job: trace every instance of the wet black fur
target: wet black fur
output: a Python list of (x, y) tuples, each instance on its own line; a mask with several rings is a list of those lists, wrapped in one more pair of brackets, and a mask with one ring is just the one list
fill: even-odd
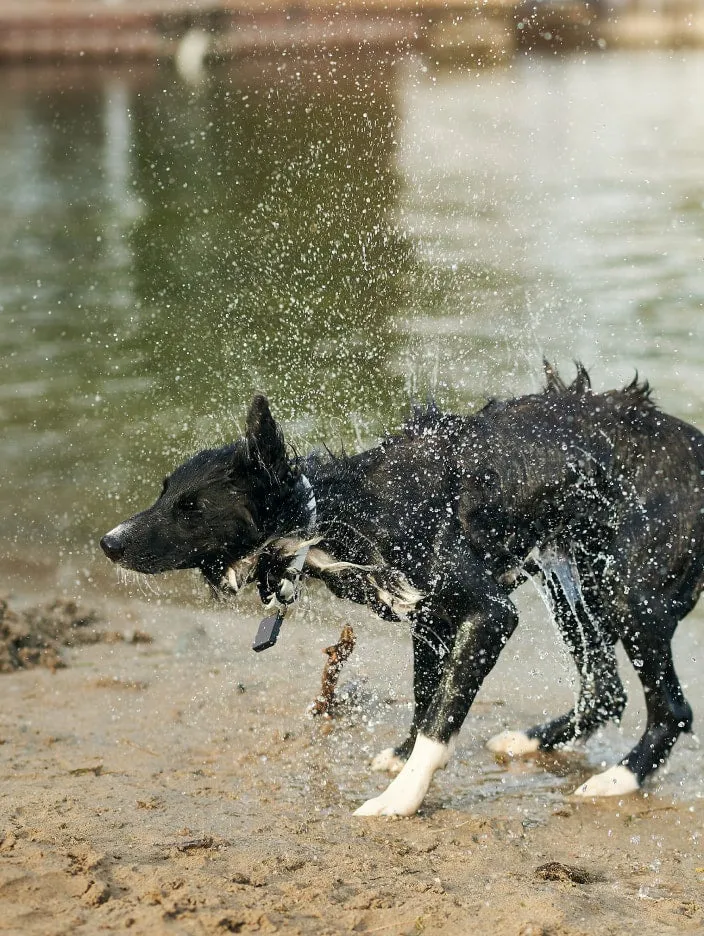
[[(102, 539), (104, 551), (123, 566), (147, 573), (198, 567), (216, 589), (230, 564), (259, 551), (252, 573), (264, 596), (274, 588), (286, 565), (276, 540), (304, 535), (308, 514), (299, 475), (307, 476), (317, 497), (317, 547), (336, 559), (371, 568), (334, 571), (308, 569), (338, 595), (366, 604), (385, 618), (398, 616), (378, 587), (391, 591), (404, 579), (424, 596), (409, 616), (413, 640), (415, 712), (409, 736), (397, 751), (407, 757), (418, 732), (445, 743), (458, 732), (477, 692), (517, 625), (517, 614), (509, 593), (530, 574), (541, 578), (553, 599), (557, 620), (578, 667), (582, 684), (576, 709), (528, 731), (545, 750), (591, 732), (607, 719), (619, 717), (626, 702), (613, 648), (620, 639), (644, 686), (648, 721), (642, 738), (623, 761), (641, 781), (663, 762), (680, 733), (691, 729), (692, 715), (673, 667), (670, 642), (677, 624), (695, 605), (704, 581), (704, 438), (696, 429), (656, 409), (647, 383), (633, 382), (623, 389), (595, 394), (582, 366), (570, 386), (546, 363), (547, 386), (542, 393), (490, 403), (473, 416), (446, 415), (433, 406), (416, 411), (401, 433), (358, 455), (290, 457), (264, 397), (254, 397), (244, 438), (227, 447), (199, 453), (168, 477), (156, 504)], [(585, 601), (574, 614), (540, 558), (551, 552), (577, 568)]]

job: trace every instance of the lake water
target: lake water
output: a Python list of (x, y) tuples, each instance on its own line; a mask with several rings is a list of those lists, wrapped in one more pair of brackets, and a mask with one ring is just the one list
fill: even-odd
[(521, 393), (539, 386), (543, 354), (570, 372), (572, 358), (585, 360), (598, 387), (629, 381), (635, 369), (654, 383), (660, 402), (679, 415), (704, 424), (704, 107), (704, 56), (698, 52), (517, 59), (505, 68), (436, 71), (421, 59), (289, 61), (223, 70), (194, 88), (169, 70), (4, 71), (0, 92), (0, 405), (3, 538), (11, 550), (35, 546), (93, 552), (97, 533), (152, 496), (163, 473), (187, 452), (238, 434), (251, 392), (263, 388), (298, 446), (323, 442), (355, 448), (402, 420), (410, 397), (433, 393), (444, 405), (474, 407), (488, 395)]
[[(238, 435), (251, 393), (264, 389), (298, 449), (323, 442), (355, 450), (402, 421), (411, 399), (433, 394), (442, 405), (465, 410), (491, 396), (523, 393), (540, 387), (543, 355), (560, 365), (569, 377), (575, 357), (589, 365), (597, 388), (630, 381), (635, 370), (650, 380), (663, 407), (704, 427), (704, 55), (699, 51), (519, 57), (500, 68), (440, 70), (420, 57), (282, 59), (217, 70), (198, 86), (185, 83), (169, 68), (106, 70), (5, 70), (0, 85), (0, 393), (2, 550), (29, 591), (34, 587), (22, 557), (50, 555), (88, 580), (107, 571), (96, 540), (117, 521), (154, 498), (162, 476), (189, 452)], [(688, 628), (682, 648), (684, 673), (696, 678), (699, 643)], [(703, 765), (689, 755), (697, 785)]]

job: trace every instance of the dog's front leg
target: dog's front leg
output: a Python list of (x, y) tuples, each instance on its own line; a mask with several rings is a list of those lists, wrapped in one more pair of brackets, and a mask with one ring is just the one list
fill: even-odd
[(456, 628), (443, 618), (435, 615), (427, 608), (410, 615), (413, 652), (413, 676), (414, 714), (408, 737), (399, 746), (382, 750), (372, 761), (371, 769), (395, 774), (401, 770), (411, 754), (419, 731), (426, 713), (438, 688), (446, 663), (450, 656), (455, 637)]
[(457, 734), (484, 679), (493, 667), (519, 620), (514, 606), (504, 594), (496, 590), (481, 609), (460, 625), (438, 687), (422, 718), (411, 754), (398, 775), (381, 795), (367, 801), (356, 811), (355, 815), (413, 815), (421, 805), (436, 771), (446, 765), (453, 751)]

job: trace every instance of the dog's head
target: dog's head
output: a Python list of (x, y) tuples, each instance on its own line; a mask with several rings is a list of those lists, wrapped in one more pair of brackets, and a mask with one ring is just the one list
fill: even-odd
[(304, 506), (296, 495), (299, 475), (295, 466), (287, 457), (283, 436), (271, 414), (267, 398), (258, 394), (253, 400), (247, 416), (245, 437), (219, 449), (201, 451), (176, 469), (164, 482), (161, 494), (152, 506), (121, 523), (102, 538), (100, 545), (107, 556), (124, 568), (148, 574), (199, 567), (211, 583), (218, 586), (227, 571), (245, 557), (252, 555), (271, 537), (301, 524)]

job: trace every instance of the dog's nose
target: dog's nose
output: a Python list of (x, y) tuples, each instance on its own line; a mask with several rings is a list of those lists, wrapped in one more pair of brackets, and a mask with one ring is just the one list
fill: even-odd
[(125, 550), (125, 546), (122, 540), (112, 532), (108, 532), (100, 541), (100, 545), (107, 557), (113, 561), (118, 561), (123, 557)]

